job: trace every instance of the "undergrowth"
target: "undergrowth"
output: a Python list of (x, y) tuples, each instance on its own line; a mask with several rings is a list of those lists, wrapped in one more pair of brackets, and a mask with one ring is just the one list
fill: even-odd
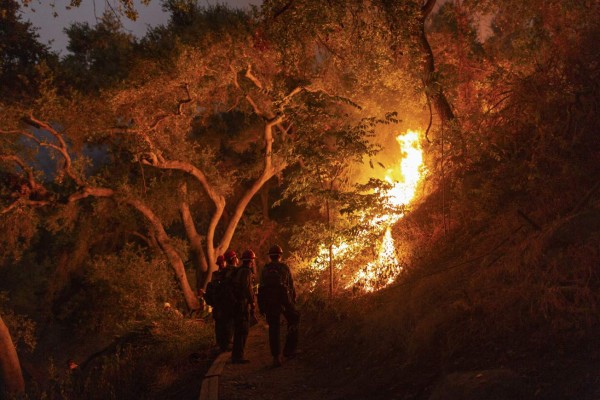
[(212, 327), (203, 321), (186, 319), (168, 314), (149, 325), (144, 326), (124, 337), (116, 339), (115, 344), (106, 349), (98, 356), (83, 363), (73, 370), (66, 370), (54, 365), (50, 368), (51, 379), (47, 385), (34, 387), (27, 393), (26, 399), (57, 400), (96, 399), (175, 399), (196, 398), (199, 394), (202, 377), (210, 365), (209, 350), (212, 344)]

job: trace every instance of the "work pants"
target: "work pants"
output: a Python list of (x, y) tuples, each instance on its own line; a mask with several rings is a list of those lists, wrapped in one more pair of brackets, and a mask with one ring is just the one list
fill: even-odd
[(284, 307), (279, 308), (279, 310), (273, 310), (267, 311), (266, 317), (269, 328), (269, 341), (271, 353), (273, 357), (277, 357), (281, 354), (280, 349), (280, 336), (281, 314), (283, 314), (287, 324), (287, 331), (283, 353), (284, 356), (288, 356), (292, 355), (296, 352), (298, 343), (300, 314), (296, 309), (294, 305), (290, 303)]
[(249, 311), (247, 307), (244, 308), (235, 313), (234, 320), (234, 336), (233, 341), (232, 360), (240, 360), (244, 359), (244, 351), (249, 331)]
[(227, 315), (224, 313), (214, 313), (215, 325), (215, 335), (217, 343), (221, 351), (226, 351), (230, 350), (230, 346), (232, 339), (233, 335), (234, 319), (232, 314)]

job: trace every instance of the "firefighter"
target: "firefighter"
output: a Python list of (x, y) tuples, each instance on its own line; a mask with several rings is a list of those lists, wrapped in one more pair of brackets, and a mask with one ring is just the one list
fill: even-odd
[(271, 353), (273, 357), (273, 366), (278, 367), (282, 364), (280, 345), (280, 318), (282, 313), (287, 322), (287, 331), (285, 345), (283, 351), (283, 356), (290, 359), (296, 356), (299, 332), (298, 328), (301, 314), (296, 310), (296, 293), (291, 272), (288, 266), (281, 261), (283, 250), (279, 245), (273, 245), (269, 251), (270, 262), (265, 265), (261, 274), (258, 297), (260, 312), (265, 315), (269, 328), (269, 341)]
[(255, 253), (249, 249), (242, 253), (242, 263), (235, 275), (234, 282), (237, 303), (234, 315), (234, 337), (232, 355), (232, 363), (239, 364), (247, 363), (250, 361), (244, 358), (244, 350), (249, 331), (251, 316), (254, 316), (256, 303), (253, 289), (254, 281)]
[(231, 279), (236, 270), (237, 260), (237, 256), (234, 250), (229, 250), (222, 256), (218, 256), (216, 262), (218, 266), (218, 270), (213, 273), (211, 282), (207, 286), (205, 297), (206, 303), (212, 306), (213, 319), (215, 320), (215, 335), (218, 346), (221, 352), (230, 351), (233, 334), (233, 306), (230, 302), (227, 291), (232, 290), (227, 286), (231, 286)]

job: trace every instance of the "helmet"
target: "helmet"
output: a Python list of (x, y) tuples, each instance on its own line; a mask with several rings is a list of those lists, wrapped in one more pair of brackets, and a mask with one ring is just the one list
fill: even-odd
[(223, 255), (219, 255), (216, 260), (216, 264), (220, 266), (224, 264), (225, 262), (225, 257)]
[(225, 260), (230, 261), (234, 260), (233, 259), (237, 258), (237, 255), (235, 251), (230, 249), (226, 251), (224, 255)]
[(273, 245), (269, 250), (268, 254), (271, 255), (279, 255), (283, 254), (283, 252), (282, 248), (278, 245)]
[(244, 251), (242, 255), (242, 260), (251, 260), (256, 258), (256, 256), (254, 252), (250, 249), (248, 249)]

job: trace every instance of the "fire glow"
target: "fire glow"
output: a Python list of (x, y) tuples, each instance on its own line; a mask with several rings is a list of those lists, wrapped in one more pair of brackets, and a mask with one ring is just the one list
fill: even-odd
[[(383, 288), (393, 283), (401, 272), (402, 268), (398, 260), (395, 243), (391, 233), (391, 227), (404, 216), (403, 212), (399, 211), (395, 213), (383, 214), (373, 219), (368, 224), (375, 232), (384, 232), (376, 259), (368, 263), (357, 271), (347, 282), (343, 282), (345, 289), (356, 288), (365, 292), (372, 292)], [(419, 139), (419, 132), (408, 130), (405, 134), (395, 137), (401, 148), (400, 161), (397, 167), (386, 171), (385, 181), (392, 187), (384, 193), (390, 206), (399, 210), (410, 203), (415, 197), (418, 185), (421, 180), (426, 173), (423, 163), (423, 154)], [(356, 243), (344, 242), (332, 248), (333, 257), (336, 261), (336, 269), (343, 270), (348, 254), (361, 251), (358, 239)], [(311, 264), (312, 268), (322, 270), (326, 268), (329, 252), (327, 246), (321, 246), (319, 254)], [(357, 233), (357, 238), (366, 236), (368, 231)]]

